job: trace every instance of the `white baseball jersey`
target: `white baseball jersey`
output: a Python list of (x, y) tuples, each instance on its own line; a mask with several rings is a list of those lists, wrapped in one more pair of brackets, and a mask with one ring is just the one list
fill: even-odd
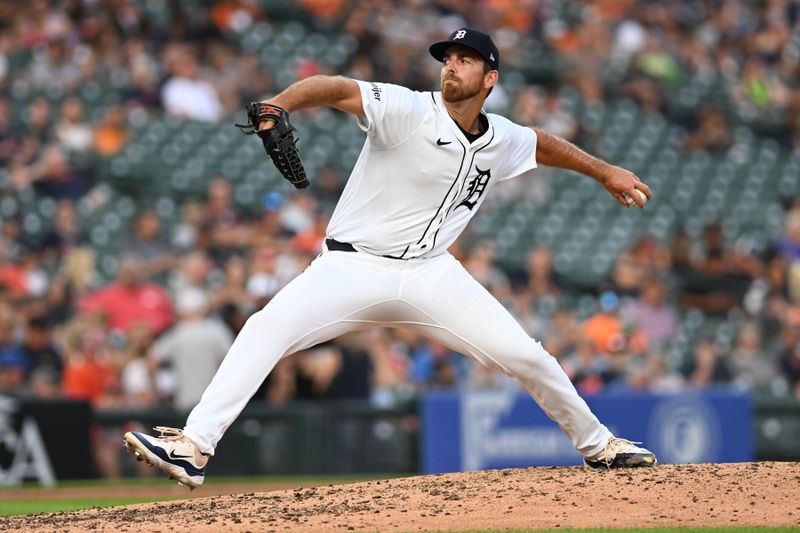
[(562, 427), (578, 450), (589, 458), (602, 451), (612, 435), (581, 399), (557, 361), (521, 328), (515, 318), (446, 251), (463, 230), (494, 183), (535, 169), (536, 133), (496, 115), (486, 115), (489, 129), (471, 144), (449, 115), (438, 92), (414, 92), (395, 85), (359, 82), (365, 115), (358, 120), (368, 137), (329, 225), (328, 236), (351, 244), (358, 251), (326, 250), (260, 310), (248, 319), (201, 399), (188, 418), (184, 433), (206, 453), (212, 454), (221, 437), (280, 359), (345, 333), (377, 326), (403, 327), (436, 340), (481, 362), (518, 378), (544, 411)]
[(521, 175), (535, 168), (536, 134), (532, 129), (520, 126), (499, 115), (487, 114), (488, 130), (471, 144), (447, 111), (440, 92), (416, 92), (397, 85), (359, 81), (365, 115), (357, 121), (368, 137), (328, 226), (328, 236), (371, 254), (405, 259), (434, 256), (445, 252), (462, 232), (496, 182)]

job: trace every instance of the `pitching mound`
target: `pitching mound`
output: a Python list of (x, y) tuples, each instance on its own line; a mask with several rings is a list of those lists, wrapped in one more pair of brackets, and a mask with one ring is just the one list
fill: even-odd
[(600, 472), (574, 467), (515, 469), (427, 476), (301, 489), (211, 497), (180, 501), (0, 519), (0, 531), (206, 531), (313, 532), (471, 530), (482, 529), (527, 529), (568, 527), (711, 526), (783, 526), (800, 524), (800, 463), (756, 463), (693, 465), (665, 465), (652, 469)]

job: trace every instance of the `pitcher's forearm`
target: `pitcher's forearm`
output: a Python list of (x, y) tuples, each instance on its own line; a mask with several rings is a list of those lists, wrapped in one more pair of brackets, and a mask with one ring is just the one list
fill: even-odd
[(536, 162), (542, 165), (573, 170), (591, 177), (603, 184), (612, 165), (587, 153), (573, 144), (559, 137), (538, 128), (534, 128), (537, 136)]
[(268, 101), (281, 107), (290, 112), (300, 109), (320, 105), (330, 105), (349, 112), (353, 111), (348, 107), (342, 108), (341, 103), (351, 101), (358, 95), (358, 104), (360, 108), (360, 94), (358, 85), (354, 80), (341, 76), (335, 76), (315, 75), (292, 84), (278, 95)]

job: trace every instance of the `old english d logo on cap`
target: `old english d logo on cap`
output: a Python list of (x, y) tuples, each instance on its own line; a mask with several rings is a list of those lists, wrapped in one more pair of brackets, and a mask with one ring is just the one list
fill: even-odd
[(431, 45), (429, 49), (432, 56), (439, 61), (442, 61), (444, 54), (448, 47), (456, 44), (470, 48), (479, 54), (489, 65), (493, 70), (499, 70), (499, 51), (489, 35), (479, 30), (471, 28), (462, 28), (451, 33), (447, 40), (438, 42)]

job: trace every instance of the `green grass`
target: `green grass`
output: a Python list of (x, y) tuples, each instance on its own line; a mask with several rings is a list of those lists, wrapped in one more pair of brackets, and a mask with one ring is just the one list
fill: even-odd
[[(73, 480), (60, 482), (54, 487), (43, 487), (33, 482), (25, 483), (20, 487), (13, 487), (9, 489), (25, 493), (24, 497), (12, 500), (3, 497), (3, 488), (0, 488), (0, 516), (19, 515), (47, 512), (70, 511), (95, 507), (104, 507), (180, 499), (203, 495), (185, 490), (173, 496), (160, 495), (156, 497), (138, 496), (125, 497), (118, 494), (108, 498), (77, 499), (47, 498), (49, 494), (60, 489), (91, 488), (162, 488), (175, 486), (175, 482), (158, 475), (152, 478), (111, 480)], [(376, 474), (370, 475), (335, 476), (324, 477), (314, 476), (273, 476), (229, 477), (221, 476), (211, 477), (206, 480), (204, 487), (216, 487), (235, 485), (251, 485), (263, 490), (278, 488), (348, 483), (401, 477), (396, 474)]]
[[(310, 475), (288, 476), (210, 476), (206, 478), (203, 486), (218, 486), (244, 484), (256, 484), (280, 486), (290, 485), (294, 483), (323, 485), (337, 483), (354, 483), (364, 481), (380, 480), (404, 477), (412, 474), (367, 474), (361, 475), (320, 476)], [(128, 478), (115, 480), (93, 479), (59, 481), (55, 487), (48, 488), (32, 481), (26, 481), (20, 486), (8, 488), (15, 490), (25, 489), (34, 491), (41, 490), (51, 490), (55, 488), (100, 487), (122, 487), (126, 486), (135, 487), (161, 486), (167, 483), (175, 483), (157, 472), (152, 478)], [(0, 497), (1, 499), (4, 487), (0, 487)]]
[(157, 498), (135, 497), (125, 498), (99, 499), (98, 498), (88, 499), (64, 500), (22, 500), (0, 501), (0, 516), (21, 515), (40, 513), (69, 511), (99, 507), (107, 507), (169, 500), (174, 498), (167, 498), (161, 497)]

